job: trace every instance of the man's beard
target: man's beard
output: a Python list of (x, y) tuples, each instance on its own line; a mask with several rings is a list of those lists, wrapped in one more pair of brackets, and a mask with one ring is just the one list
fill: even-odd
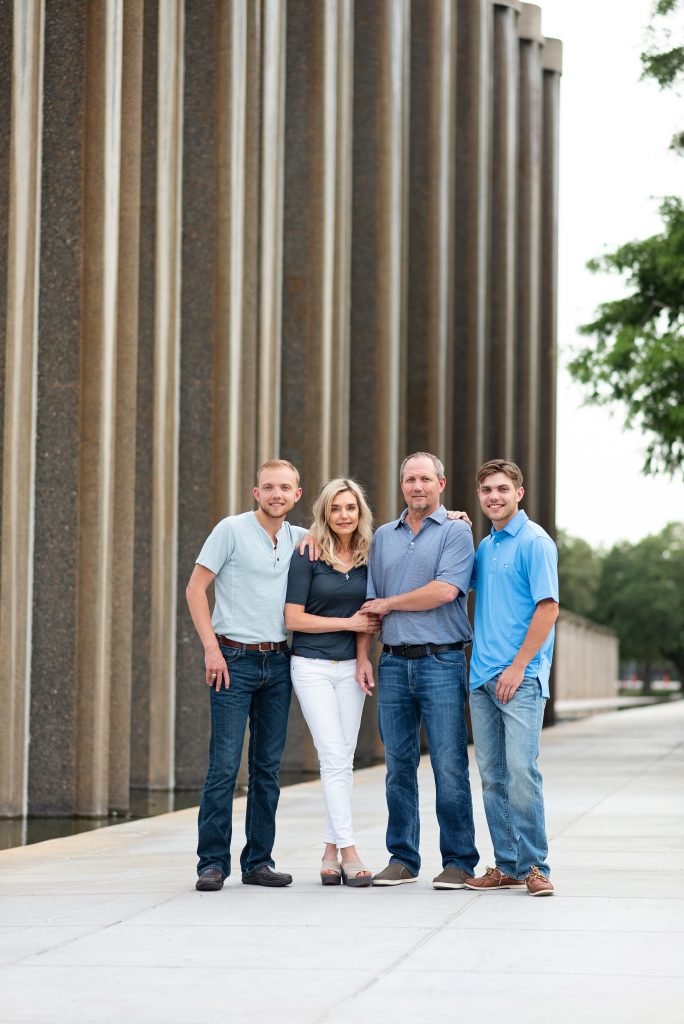
[(280, 506), (276, 509), (271, 509), (268, 505), (260, 504), (260, 510), (270, 518), (277, 519), (284, 518), (289, 510), (285, 505)]

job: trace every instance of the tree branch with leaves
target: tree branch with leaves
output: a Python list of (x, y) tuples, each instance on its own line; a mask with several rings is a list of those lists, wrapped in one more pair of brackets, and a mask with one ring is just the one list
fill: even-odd
[[(599, 305), (595, 320), (579, 329), (582, 335), (594, 337), (594, 344), (580, 350), (568, 366), (571, 377), (588, 388), (588, 402), (595, 404), (621, 403), (626, 411), (626, 425), (643, 429), (648, 435), (644, 472), (652, 474), (684, 472), (684, 208), (680, 197), (666, 197), (659, 206), (664, 230), (642, 241), (631, 241), (611, 253), (587, 263), (590, 271), (622, 274), (631, 292), (626, 297)], [(674, 88), (684, 79), (684, 43), (679, 45), (665, 19), (684, 10), (684, 0), (656, 0), (649, 30), (651, 45), (641, 54), (642, 77), (654, 79), (662, 88)], [(676, 30), (684, 36), (680, 18)], [(684, 149), (684, 132), (680, 135)]]

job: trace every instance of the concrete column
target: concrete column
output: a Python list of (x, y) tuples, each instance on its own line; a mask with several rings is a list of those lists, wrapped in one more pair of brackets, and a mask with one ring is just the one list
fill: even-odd
[(539, 322), (540, 294), (541, 137), (542, 123), (541, 10), (535, 5), (523, 4), (518, 23), (520, 43), (519, 125), (517, 261), (516, 384), (515, 460), (522, 468), (526, 486), (525, 508), (531, 518), (537, 519), (539, 506), (539, 422), (540, 326)]
[(214, 309), (213, 436), (213, 521), (249, 509), (257, 459), (257, 362), (259, 271), (261, 86), (262, 25), (260, 0), (233, 0), (216, 6), (216, 37), (217, 55), (215, 107), (216, 111)]
[[(455, 220), (456, 224), (454, 290), (454, 384), (451, 396), (452, 411), (452, 464), (449, 468), (451, 482), (449, 491), (450, 501), (458, 507), (472, 506), (476, 471), (484, 457), (486, 334), (487, 328), (488, 170), (490, 84), (490, 21), (492, 12), (489, 0), (459, 0), (457, 31), (457, 126)], [(481, 534), (482, 524), (478, 515), (474, 527), (475, 535)]]
[[(542, 526), (554, 537), (556, 532), (556, 454), (557, 374), (558, 220), (560, 76), (562, 72), (562, 44), (556, 39), (545, 39), (542, 54), (543, 76), (542, 115), (543, 123), (541, 171), (540, 310), (539, 422), (538, 471), (538, 493), (537, 516)], [(555, 713), (556, 671), (554, 667), (550, 681), (551, 697), (545, 710), (545, 724), (554, 724)]]
[(84, 133), (85, 28), (87, 4), (83, 2), (54, 2), (47, 5), (44, 38), (42, 172), (39, 299), (38, 304), (38, 374), (36, 428), (34, 572), (28, 808), (31, 814), (73, 814), (76, 806), (76, 718), (77, 714), (76, 653), (78, 591), (81, 347), (83, 236), (82, 144)]
[[(209, 693), (204, 681), (202, 650), (187, 609), (185, 588), (201, 546), (214, 524), (215, 459), (212, 442), (212, 406), (216, 409), (215, 395), (218, 384), (213, 368), (216, 253), (215, 239), (217, 212), (215, 163), (215, 138), (224, 107), (216, 92), (217, 67), (220, 51), (218, 26), (232, 5), (213, 4), (214, 17), (209, 16), (207, 3), (186, 3), (184, 45), (183, 197), (182, 278), (181, 290), (180, 417), (179, 447), (177, 630), (176, 640), (175, 787), (189, 790), (200, 786), (206, 771), (209, 728)], [(225, 466), (216, 466), (225, 474)]]
[(139, 262), (143, 11), (142, 5), (123, 3), (123, 28), (119, 210), (116, 364), (116, 409), (114, 453), (114, 493), (112, 577), (111, 669), (109, 735), (109, 809), (128, 811), (130, 786), (133, 636), (136, 416), (137, 408)]
[(156, 235), (155, 327), (153, 450), (150, 647), (148, 785), (154, 789), (171, 789), (174, 782), (175, 671), (177, 595), (178, 479), (180, 320), (181, 207), (182, 175), (184, 5), (181, 0), (170, 0), (159, 7)]
[(352, 275), (350, 418), (350, 466), (352, 474), (366, 485), (377, 522), (382, 523), (397, 515), (400, 508), (398, 477), (400, 461), (405, 451), (405, 419), (408, 147), (409, 143), (410, 12), (408, 0), (380, 0), (373, 4), (358, 4), (355, 13)]
[[(0, 194), (9, 205), (11, 166), (11, 126), (12, 122), (13, 34), (14, 10), (9, 4), (0, 5)], [(8, 269), (8, 240), (9, 214), (3, 207), (4, 212), (0, 219), (0, 282), (4, 283), (0, 290), (0, 324), (7, 324), (7, 292), (4, 286), (7, 281)], [(5, 345), (0, 345), (0, 423), (4, 422), (4, 402), (5, 360), (6, 356)], [(3, 445), (0, 443), (0, 480), (3, 472)], [(0, 516), (2, 513), (2, 490), (0, 486)]]
[(411, 13), (411, 52), (410, 237), (408, 302), (408, 402), (411, 412), (407, 419), (407, 451), (426, 450), (439, 454), (450, 472), (452, 463), (452, 393), (454, 386), (453, 338), (454, 334), (452, 278), (454, 274), (454, 205), (456, 122), (456, 26), (458, 5), (455, 0), (439, 0), (430, 4), (413, 2)]
[[(410, 51), (410, 6), (407, 0), (381, 0), (373, 4), (356, 4), (354, 22), (354, 88), (351, 308), (350, 445), (350, 473), (366, 486), (376, 522), (383, 523), (397, 515), (401, 507), (398, 478), (400, 461), (406, 450), (406, 417), (408, 210)], [(364, 758), (382, 757), (382, 746), (377, 735), (375, 702), (367, 700), (358, 743), (357, 765), (364, 763)]]
[(155, 355), (157, 160), (159, 5), (145, 4), (143, 10), (142, 124), (141, 137), (140, 230), (138, 293), (138, 336), (134, 560), (135, 584), (133, 596), (132, 646), (131, 781), (132, 788), (148, 788), (150, 694), (149, 683), (151, 672), (150, 629), (152, 542), (152, 475), (150, 471), (153, 442)]
[(349, 425), (349, 331), (350, 297), (353, 44), (353, 5), (351, 0), (327, 0), (313, 7), (305, 0), (290, 0), (288, 7), (284, 212), (282, 413), (283, 454), (299, 466), (306, 495), (299, 507), (298, 521), (308, 521), (311, 504), (320, 485), (330, 477), (347, 472)]
[(543, 74), (543, 128), (541, 164), (540, 324), (540, 382), (539, 489), (538, 513), (540, 522), (551, 535), (555, 535), (556, 437), (557, 352), (558, 246), (559, 119), (560, 77), (562, 70), (562, 45), (559, 40), (546, 38), (542, 52)]
[[(309, 523), (312, 503), (323, 481), (348, 472), (349, 404), (349, 329), (350, 297), (353, 44), (353, 0), (327, 0), (313, 7), (305, 0), (290, 0), (288, 5), (283, 256), (283, 288), (281, 452), (301, 469), (304, 497), (289, 518), (300, 523)], [(297, 701), (292, 702), (283, 770), (318, 770), (318, 758)]]
[(515, 385), (516, 246), (517, 163), (518, 149), (518, 42), (517, 23), (520, 4), (517, 0), (496, 0), (493, 11), (492, 40), (492, 139), (490, 157), (490, 182), (488, 316), (486, 374), (487, 414), (485, 418), (484, 457), (511, 457), (513, 448)]
[(261, 160), (260, 184), (261, 188), (259, 273), (260, 277), (258, 342), (257, 460), (259, 464), (278, 455), (280, 448), (281, 364), (281, 313), (283, 186), (284, 162), (284, 121), (286, 0), (263, 0)]
[(86, 18), (85, 125), (83, 183), (83, 305), (81, 325), (81, 382), (82, 386), (79, 500), (78, 619), (77, 645), (78, 703), (77, 726), (77, 813), (88, 816), (106, 815), (108, 804), (109, 732), (109, 689), (111, 677), (112, 567), (118, 269), (119, 193), (120, 179), (123, 25), (123, 2), (89, 3)]
[(34, 518), (35, 422), (37, 378), (37, 334), (40, 214), (44, 0), (29, 0), (14, 7), (7, 281), (6, 334), (2, 495), (2, 538), (0, 554), (1, 603), (0, 630), (0, 742), (0, 815), (11, 816), (27, 813), (28, 757), (32, 623)]

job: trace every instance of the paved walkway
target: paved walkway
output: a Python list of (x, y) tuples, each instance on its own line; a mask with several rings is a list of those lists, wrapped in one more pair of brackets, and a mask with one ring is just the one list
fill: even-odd
[[(684, 702), (597, 716), (545, 731), (543, 757), (556, 898), (535, 900), (520, 892), (433, 891), (429, 882), (439, 867), (429, 764), (421, 766), (424, 866), (419, 883), (392, 889), (323, 888), (316, 880), (322, 805), (317, 782), (285, 789), (279, 814), (278, 865), (296, 875), (293, 887), (276, 891), (244, 886), (235, 878), (219, 894), (193, 891), (195, 811), (184, 811), (0, 853), (0, 1022), (155, 1024), (295, 1024), (390, 1024), (469, 1021), (479, 1024), (682, 1022), (684, 1016)], [(383, 769), (358, 772), (355, 793), (360, 850), (374, 870), (385, 864)], [(491, 861), (475, 769), (473, 772), (481, 866)], [(243, 800), (235, 802), (238, 836), (244, 812)]]

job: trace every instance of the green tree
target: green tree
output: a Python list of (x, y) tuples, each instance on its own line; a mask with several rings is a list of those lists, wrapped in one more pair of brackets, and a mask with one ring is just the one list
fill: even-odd
[(684, 523), (670, 523), (660, 534), (647, 537), (636, 544), (621, 543), (612, 548), (602, 559), (600, 581), (597, 589), (594, 618), (613, 629), (619, 636), (621, 658), (633, 658), (646, 666), (646, 682), (650, 682), (650, 666), (659, 661), (668, 660), (676, 667), (680, 678), (684, 683)]
[(589, 401), (598, 404), (621, 402), (626, 407), (628, 424), (641, 426), (652, 436), (646, 451), (645, 472), (673, 472), (684, 467), (684, 211), (681, 200), (670, 197), (661, 204), (664, 231), (645, 240), (627, 243), (614, 252), (587, 264), (592, 271), (611, 271), (626, 275), (630, 293), (624, 298), (602, 304), (594, 321), (580, 328), (581, 333), (595, 337), (595, 344), (580, 351), (569, 365), (570, 375), (589, 388)]
[[(651, 23), (648, 28), (649, 45), (640, 55), (642, 67), (642, 78), (652, 78), (662, 89), (674, 87), (684, 79), (684, 43), (678, 44), (673, 38), (672, 30), (667, 19), (683, 4), (684, 0), (656, 0), (653, 6)], [(671, 147), (678, 151), (684, 150), (684, 132), (680, 131), (673, 136)], [(678, 24), (681, 33), (681, 20)]]
[[(580, 350), (569, 366), (571, 376), (589, 389), (588, 401), (595, 404), (621, 403), (626, 409), (626, 424), (644, 429), (651, 438), (647, 445), (644, 472), (654, 474), (661, 471), (673, 474), (684, 467), (684, 213), (681, 198), (665, 197), (660, 208), (664, 230), (646, 240), (627, 243), (614, 252), (589, 262), (592, 272), (611, 272), (623, 275), (631, 292), (626, 298), (600, 305), (595, 320), (579, 329), (582, 334), (595, 338), (595, 343)], [(662, 89), (676, 87), (684, 78), (684, 19), (671, 19), (684, 8), (684, 0), (655, 0), (648, 30), (650, 43), (641, 55), (642, 77), (656, 81)], [(672, 147), (684, 150), (684, 131), (674, 138)], [(672, 24), (679, 35), (673, 35)]]
[(585, 540), (571, 536), (564, 531), (559, 531), (557, 538), (559, 561), (559, 585), (562, 608), (586, 617), (591, 617), (594, 610), (601, 570), (601, 556)]

